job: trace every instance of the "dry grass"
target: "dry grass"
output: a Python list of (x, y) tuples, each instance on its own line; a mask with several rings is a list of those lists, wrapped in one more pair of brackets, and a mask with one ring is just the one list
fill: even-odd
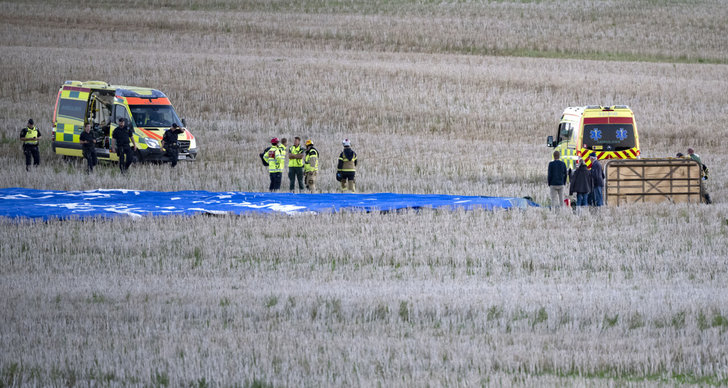
[[(725, 383), (727, 311), (724, 295), (728, 250), (725, 244), (726, 225), (708, 214), (714, 209), (679, 207), (668, 213), (660, 207), (608, 210), (599, 222), (569, 215), (570, 228), (552, 228), (563, 220), (548, 212), (426, 212), (385, 215), (333, 214), (305, 218), (275, 217), (176, 218), (33, 224), (33, 233), (54, 238), (3, 247), (3, 328), (4, 364), (18, 363), (26, 379), (41, 381), (58, 368), (57, 383), (72, 374), (81, 381), (107, 375), (111, 383), (145, 383), (158, 371), (167, 375), (171, 386), (189, 385), (203, 378), (214, 385), (259, 378), (274, 385), (372, 385), (378, 381), (409, 385), (481, 384), (498, 377), (505, 384), (517, 384), (539, 376), (581, 386), (587, 377), (594, 385), (626, 380)], [(2, 241), (21, 241), (29, 224), (3, 222)], [(115, 239), (94, 230), (126, 230)], [(163, 235), (166, 247), (146, 236)], [(302, 225), (314, 225), (317, 233), (308, 233)], [(27, 375), (40, 368), (38, 380)], [(188, 243), (189, 235), (206, 236)]]
[[(1, 185), (51, 189), (130, 188), (156, 190), (264, 191), (268, 178), (256, 155), (272, 135), (313, 137), (323, 156), (322, 189), (334, 190), (334, 161), (342, 137), (351, 138), (362, 161), (357, 188), (368, 191), (529, 196), (546, 203), (545, 170), (549, 152), (543, 145), (566, 105), (601, 103), (630, 104), (636, 113), (644, 156), (666, 156), (693, 145), (712, 169), (710, 188), (718, 204), (712, 207), (642, 206), (560, 218), (545, 211), (509, 212), (426, 212), (390, 215), (340, 214), (305, 217), (265, 216), (19, 223), (3, 221), (0, 230), (1, 281), (0, 384), (61, 385), (307, 385), (496, 385), (725, 384), (728, 375), (726, 261), (727, 210), (724, 138), (728, 119), (726, 7), (717, 2), (598, 2), (566, 4), (559, 2), (426, 3), (414, 2), (188, 2), (130, 3), (131, 10), (120, 10), (116, 2), (0, 2), (0, 163), (5, 166)], [(27, 117), (34, 117), (47, 138), (56, 90), (65, 79), (94, 79), (156, 87), (166, 92), (199, 139), (202, 159), (171, 172), (166, 166), (137, 165), (123, 178), (111, 164), (88, 177), (80, 164), (63, 162), (42, 145), (43, 166), (26, 175), (16, 137)]]

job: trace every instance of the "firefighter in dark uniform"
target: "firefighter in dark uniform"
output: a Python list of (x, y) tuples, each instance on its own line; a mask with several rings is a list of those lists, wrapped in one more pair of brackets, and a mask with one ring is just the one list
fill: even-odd
[(356, 192), (355, 185), (355, 181), (356, 167), (358, 163), (357, 156), (351, 147), (350, 139), (345, 139), (342, 143), (344, 148), (339, 157), (339, 160), (337, 166), (337, 180), (339, 180), (341, 185), (339, 189), (343, 192), (348, 192), (352, 193)]
[(83, 131), (80, 136), (80, 142), (82, 146), (83, 157), (87, 160), (88, 164), (87, 172), (92, 172), (94, 167), (97, 163), (97, 157), (95, 148), (96, 140), (94, 135), (91, 131), (91, 124), (86, 124)]
[(133, 137), (133, 130), (130, 125), (127, 124), (125, 118), (118, 118), (119, 126), (114, 130), (112, 135), (115, 145), (115, 151), (113, 146), (111, 152), (116, 152), (119, 159), (119, 166), (122, 173), (126, 172), (133, 161), (133, 155), (132, 148), (129, 143), (133, 144), (133, 150), (137, 152), (137, 146)]
[(177, 123), (173, 123), (170, 129), (169, 129), (164, 133), (162, 141), (162, 146), (165, 150), (166, 154), (169, 158), (171, 162), (171, 167), (175, 167), (177, 165), (179, 157), (179, 148), (178, 135), (183, 133), (183, 129), (179, 127)]
[(29, 171), (32, 157), (34, 166), (38, 166), (40, 161), (38, 141), (41, 136), (41, 134), (34, 125), (33, 119), (29, 119), (27, 123), (27, 127), (22, 129), (20, 133), (20, 139), (23, 143), (23, 150), (25, 157), (26, 171)]

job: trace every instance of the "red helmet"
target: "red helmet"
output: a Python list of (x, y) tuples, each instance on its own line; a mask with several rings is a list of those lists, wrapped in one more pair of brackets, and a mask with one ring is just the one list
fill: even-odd
[(271, 144), (276, 144), (280, 141), (279, 140), (276, 136), (276, 138), (271, 139)]

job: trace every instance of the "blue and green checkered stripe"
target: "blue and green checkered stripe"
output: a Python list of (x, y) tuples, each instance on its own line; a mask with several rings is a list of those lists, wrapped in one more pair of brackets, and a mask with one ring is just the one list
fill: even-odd
[(58, 122), (56, 128), (56, 141), (80, 143), (80, 134), (82, 130), (82, 126), (73, 124)]

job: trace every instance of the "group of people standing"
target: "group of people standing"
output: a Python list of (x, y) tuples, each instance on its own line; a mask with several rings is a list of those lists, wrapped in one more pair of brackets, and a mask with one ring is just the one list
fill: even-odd
[(285, 168), (286, 160), (287, 155), (289, 162), (288, 164), (289, 190), (294, 192), (297, 181), (300, 192), (304, 190), (304, 181), (306, 188), (313, 192), (315, 188), (318, 169), (318, 160), (319, 156), (318, 151), (315, 147), (312, 140), (306, 140), (305, 145), (305, 150), (301, 145), (301, 137), (294, 137), (294, 143), (291, 147), (287, 147), (287, 139), (283, 137), (280, 141), (277, 137), (271, 140), (271, 146), (265, 149), (260, 155), (264, 165), (268, 167), (270, 179), (269, 192), (278, 191), (282, 183), (282, 174)]
[[(288, 158), (289, 191), (295, 192), (296, 182), (301, 193), (306, 188), (309, 192), (316, 192), (316, 184), (319, 167), (319, 152), (314, 146), (313, 141), (309, 139), (305, 141), (305, 150), (301, 145), (301, 137), (295, 136), (293, 145), (288, 147), (286, 138), (279, 139), (275, 138), (271, 139), (271, 146), (267, 147), (260, 155), (263, 164), (268, 167), (270, 179), (269, 191), (274, 192), (280, 190), (282, 182), (282, 177), (286, 164), (286, 158)], [(346, 138), (342, 143), (344, 150), (340, 153), (337, 169), (337, 179), (341, 185), (341, 191), (355, 192), (355, 175), (357, 162), (357, 156), (351, 147), (350, 141)]]
[(569, 195), (576, 194), (576, 206), (593, 206), (598, 207), (603, 206), (604, 171), (595, 153), (590, 154), (591, 169), (581, 158), (576, 161), (576, 168), (570, 175), (564, 162), (560, 160), (560, 151), (554, 151), (553, 155), (554, 159), (549, 163), (547, 180), (550, 188), (551, 204), (552, 208), (558, 208), (566, 205), (564, 193), (568, 175), (569, 178)]
[[(603, 206), (603, 194), (605, 178), (604, 171), (595, 153), (590, 154), (591, 167), (587, 167), (580, 157), (576, 162), (576, 169), (572, 172), (568, 171), (565, 163), (560, 159), (560, 151), (554, 151), (553, 160), (549, 163), (547, 180), (550, 188), (551, 208), (558, 208), (566, 205), (564, 193), (568, 175), (569, 178), (569, 195), (576, 194), (576, 206)], [(697, 162), (701, 169), (701, 176), (700, 185), (703, 198), (707, 204), (711, 204), (712, 200), (706, 186), (705, 182), (708, 178), (708, 169), (702, 162), (700, 157), (692, 148), (688, 148), (686, 156), (681, 153), (677, 153), (676, 158), (689, 158)]]
[[(319, 153), (310, 139), (305, 141), (305, 149), (301, 144), (301, 137), (295, 136), (293, 146), (287, 147), (287, 138), (273, 138), (270, 146), (259, 155), (264, 165), (268, 167), (270, 178), (269, 191), (279, 191), (282, 183), (282, 174), (288, 161), (289, 190), (294, 193), (297, 182), (299, 191), (306, 189), (311, 192), (315, 192), (319, 165)], [(576, 169), (572, 172), (568, 170), (565, 163), (560, 159), (560, 151), (554, 151), (553, 160), (549, 163), (547, 180), (550, 188), (551, 205), (553, 209), (566, 205), (564, 194), (568, 176), (569, 183), (569, 196), (576, 194), (576, 206), (603, 206), (603, 194), (605, 178), (604, 171), (595, 153), (590, 154), (590, 168), (580, 157), (576, 162)], [(126, 172), (134, 160), (134, 153), (137, 149), (132, 127), (126, 123), (125, 118), (120, 118), (118, 124), (112, 135), (113, 141), (110, 151), (118, 153), (120, 172)], [(348, 138), (341, 141), (344, 148), (339, 156), (336, 177), (342, 192), (356, 192), (355, 182), (358, 160)], [(26, 170), (30, 170), (31, 160), (36, 167), (40, 164), (39, 146), (40, 132), (35, 126), (33, 119), (29, 119), (26, 126), (20, 133), (25, 159)], [(90, 125), (86, 123), (79, 139), (82, 148), (83, 156), (88, 162), (88, 172), (92, 172), (98, 161), (96, 153), (96, 140)], [(164, 133), (161, 144), (173, 167), (177, 165), (179, 148), (178, 135), (184, 132), (176, 123)], [(697, 162), (701, 167), (701, 190), (706, 203), (710, 204), (712, 201), (705, 185), (708, 176), (707, 169), (693, 149), (689, 148), (687, 157)], [(681, 152), (676, 157), (686, 157)]]
[[(119, 159), (119, 166), (122, 173), (126, 172), (135, 160), (135, 153), (137, 150), (137, 145), (134, 139), (134, 128), (123, 118), (119, 118), (117, 127), (113, 132), (112, 136), (114, 143), (111, 148), (110, 152), (116, 152)], [(179, 145), (178, 136), (184, 132), (184, 128), (180, 127), (177, 123), (173, 123), (170, 128), (164, 132), (161, 142), (161, 147), (164, 151), (164, 153), (169, 159), (172, 168), (177, 167), (179, 156)], [(94, 136), (89, 133), (90, 125), (86, 124), (83, 132), (92, 136), (87, 137), (88, 142), (84, 142), (83, 133), (81, 138), (81, 142), (83, 146), (83, 156), (88, 160), (89, 166), (89, 171), (93, 170), (92, 158), (96, 164), (95, 140)]]
[[(110, 152), (116, 153), (119, 159), (119, 166), (122, 173), (126, 172), (135, 159), (134, 153), (138, 148), (133, 136), (134, 131), (124, 118), (119, 118), (117, 128), (113, 131)], [(23, 150), (25, 157), (26, 170), (30, 170), (31, 158), (34, 166), (40, 165), (40, 158), (38, 145), (41, 134), (34, 124), (34, 120), (32, 118), (27, 121), (27, 126), (20, 131), (20, 139), (23, 144)], [(97, 136), (91, 131), (91, 125), (87, 123), (79, 137), (83, 158), (87, 160), (87, 172), (91, 173), (98, 162), (96, 151)], [(177, 166), (179, 151), (178, 135), (184, 133), (184, 129), (174, 122), (171, 127), (164, 133), (161, 144), (173, 167)]]

